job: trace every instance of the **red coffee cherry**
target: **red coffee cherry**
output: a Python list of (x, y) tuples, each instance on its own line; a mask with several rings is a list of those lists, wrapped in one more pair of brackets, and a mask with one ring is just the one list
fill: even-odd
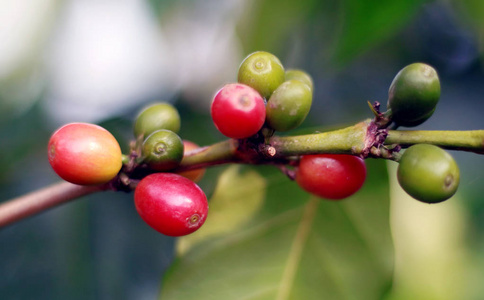
[(337, 200), (346, 198), (357, 192), (362, 186), (366, 177), (366, 167), (363, 159), (356, 156), (339, 154), (319, 154), (317, 155), (306, 155), (301, 158), (296, 174), (296, 181), (302, 188), (308, 192), (326, 199)]
[(142, 219), (151, 227), (161, 233), (170, 236), (181, 236), (189, 234), (200, 228), (206, 220), (208, 209), (208, 204), (207, 199), (203, 191), (192, 181), (180, 175), (171, 173), (154, 173), (142, 179), (136, 188), (134, 195), (135, 207)]
[[(206, 169), (205, 168), (201, 168), (199, 169), (195, 169), (186, 171), (178, 172), (177, 174), (181, 175), (195, 182), (199, 182), (203, 177), (205, 173)], [(193, 142), (187, 140), (183, 140), (184, 149), (184, 153), (186, 153), (192, 150), (198, 149), (199, 147), (198, 145)]]
[(231, 138), (240, 139), (249, 137), (257, 133), (262, 127), (265, 121), (266, 113), (264, 101), (261, 95), (255, 90), (247, 85), (234, 83), (226, 85), (217, 92), (212, 103), (211, 110), (212, 118), (217, 129), (226, 136)]
[(122, 155), (120, 147), (113, 135), (105, 129), (97, 125), (85, 123), (70, 123), (62, 127), (52, 134), (48, 144), (48, 158), (51, 165), (54, 170), (59, 176), (65, 180), (75, 184), (86, 185), (92, 185), (106, 183), (115, 177), (121, 168), (122, 164)]

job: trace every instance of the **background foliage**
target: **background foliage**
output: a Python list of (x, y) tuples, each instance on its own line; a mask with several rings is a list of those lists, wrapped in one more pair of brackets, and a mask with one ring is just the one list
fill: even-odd
[[(204, 145), (223, 139), (210, 120), (208, 106), (215, 91), (225, 83), (235, 81), (237, 66), (245, 55), (257, 49), (276, 53), (287, 68), (305, 68), (315, 79), (314, 106), (301, 132), (308, 132), (355, 122), (370, 116), (366, 100), (386, 102), (388, 87), (395, 73), (405, 65), (417, 61), (429, 62), (440, 72), (443, 94), (435, 115), (419, 129), (482, 129), (484, 82), (482, 47), (484, 5), (479, 1), (378, 1), (374, 0), (316, 1), (263, 0), (253, 1), (116, 1), (4, 1), (0, 12), (0, 85), (0, 197), (2, 201), (59, 180), (48, 166), (45, 150), (49, 134), (62, 123), (76, 121), (98, 122), (113, 132), (124, 148), (132, 135), (131, 120), (140, 107), (153, 100), (173, 101), (182, 114), (182, 137)], [(154, 299), (187, 299), (194, 296), (206, 299), (481, 299), (484, 258), (483, 157), (467, 153), (453, 153), (461, 167), (462, 183), (457, 195), (446, 203), (430, 206), (415, 202), (402, 193), (395, 180), (395, 165), (369, 159), (369, 178), (362, 192), (340, 203), (320, 201), (303, 192), (276, 170), (268, 167), (217, 167), (209, 170), (200, 185), (211, 199), (209, 220), (199, 233), (175, 241), (148, 228), (135, 212), (131, 194), (108, 192), (90, 196), (0, 230), (0, 295), (6, 299)]]

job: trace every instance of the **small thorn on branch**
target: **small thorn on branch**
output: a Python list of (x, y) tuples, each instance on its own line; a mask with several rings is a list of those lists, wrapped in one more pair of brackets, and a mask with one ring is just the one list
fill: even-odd
[(283, 173), (291, 180), (295, 180), (296, 176), (296, 171), (294, 169), (290, 169), (285, 165), (277, 165), (277, 166), (281, 171)]
[(372, 112), (375, 116), (374, 122), (380, 130), (388, 127), (392, 122), (390, 115), (391, 115), (390, 111), (385, 112), (381, 112), (380, 107), (381, 106), (380, 102), (376, 101), (372, 104), (368, 100), (368, 104)]

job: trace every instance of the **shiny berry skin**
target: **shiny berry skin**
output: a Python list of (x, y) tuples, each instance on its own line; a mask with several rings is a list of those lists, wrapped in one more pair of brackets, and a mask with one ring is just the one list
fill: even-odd
[(81, 185), (93, 185), (105, 183), (114, 178), (120, 170), (122, 166), (122, 155), (120, 147), (117, 141), (111, 133), (105, 129), (97, 125), (85, 123), (71, 123), (63, 126), (53, 133), (48, 144), (48, 160), (54, 170), (60, 177), (69, 182)]
[(176, 133), (179, 131), (181, 122), (179, 114), (176, 108), (170, 104), (163, 102), (158, 103), (154, 103), (142, 109), (136, 118), (134, 126), (134, 131), (135, 137), (142, 135), (145, 137), (149, 136), (152, 133), (157, 130), (164, 129), (170, 130)]
[(302, 70), (294, 69), (290, 69), (285, 71), (285, 81), (294, 80), (298, 80), (308, 85), (312, 91), (313, 89), (313, 80), (311, 76), (306, 72)]
[(414, 63), (403, 68), (395, 77), (389, 89), (388, 107), (392, 113), (392, 119), (396, 124), (408, 127), (413, 127), (419, 125), (428, 119), (433, 113), (440, 98), (440, 83), (437, 72), (431, 66), (421, 63)]
[(147, 224), (160, 233), (170, 236), (181, 236), (189, 234), (195, 231), (201, 227), (206, 219), (208, 211), (208, 204), (207, 199), (203, 191), (192, 181), (180, 175), (171, 173), (154, 173), (143, 178), (139, 183), (135, 190), (134, 195), (135, 207), (141, 217)]
[(183, 157), (184, 151), (183, 143), (180, 137), (175, 133), (169, 130), (162, 129), (154, 132), (147, 137), (143, 143), (142, 148), (142, 152), (143, 162), (147, 164), (152, 169), (158, 171), (167, 171), (176, 168), (180, 163)]
[(338, 200), (346, 198), (357, 192), (363, 186), (366, 176), (366, 167), (363, 159), (356, 156), (341, 154), (319, 154), (315, 155), (306, 155), (301, 158), (296, 174), (296, 181), (300, 187), (308, 192), (323, 198), (334, 200)]
[(308, 85), (298, 80), (289, 80), (280, 85), (274, 92), (269, 99), (266, 106), (266, 117), (268, 125), (276, 131), (287, 131), (296, 128), (304, 121), (310, 110), (312, 102), (312, 91)]
[[(181, 175), (195, 182), (199, 182), (203, 177), (205, 173), (206, 169), (205, 168), (201, 168), (199, 169), (195, 169), (181, 172), (177, 172), (177, 174)], [(183, 140), (184, 150), (185, 155), (187, 154), (186, 153), (196, 149), (200, 148), (198, 145), (193, 142), (187, 140)]]
[(272, 93), (285, 79), (285, 72), (283, 66), (278, 58), (274, 55), (270, 53), (262, 51), (258, 51), (251, 54), (246, 57), (239, 67), (238, 74), (238, 82), (250, 86), (259, 92), (264, 98), (268, 99)]
[(257, 133), (262, 127), (264, 123), (266, 115), (266, 111), (264, 101), (260, 94), (255, 90), (247, 85), (234, 83), (226, 85), (216, 93), (211, 106), (211, 113), (214, 124), (221, 133), (230, 138), (240, 139), (249, 137)]
[(460, 176), (458, 165), (449, 153), (442, 149), (434, 145), (424, 144), (418, 144), (410, 147), (404, 152), (399, 162), (397, 173), (397, 178), (400, 185), (410, 196), (422, 202), (429, 203), (437, 203), (446, 200), (455, 194), (459, 184)]

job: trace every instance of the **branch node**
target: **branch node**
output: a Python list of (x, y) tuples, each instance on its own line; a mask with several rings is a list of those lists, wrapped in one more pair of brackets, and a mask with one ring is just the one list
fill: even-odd
[(274, 157), (276, 155), (276, 151), (275, 147), (271, 146), (267, 146), (265, 150), (267, 156), (268, 155), (270, 157)]

